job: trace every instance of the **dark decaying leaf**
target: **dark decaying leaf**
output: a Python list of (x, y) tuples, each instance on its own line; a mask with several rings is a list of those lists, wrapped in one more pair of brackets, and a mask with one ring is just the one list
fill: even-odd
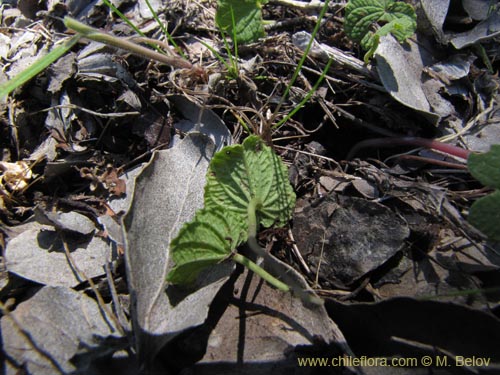
[(354, 282), (363, 276), (379, 267), (400, 251), (409, 235), (408, 225), (402, 218), (383, 205), (377, 203), (355, 198), (329, 195), (320, 202), (313, 205), (303, 201), (298, 203), (298, 207), (294, 216), (294, 223), (293, 232), (299, 248), (303, 255), (324, 282), (339, 286), (348, 285)]

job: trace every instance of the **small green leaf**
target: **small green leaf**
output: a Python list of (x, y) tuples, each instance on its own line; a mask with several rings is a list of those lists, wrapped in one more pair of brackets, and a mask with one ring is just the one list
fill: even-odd
[(218, 26), (230, 36), (236, 38), (235, 43), (241, 44), (250, 43), (265, 35), (263, 24), (261, 8), (262, 1), (254, 0), (219, 0), (216, 16), (216, 22)]
[(491, 194), (477, 200), (471, 207), (468, 220), (473, 225), (486, 235), (491, 241), (500, 241), (500, 191), (496, 190)]
[(479, 154), (471, 153), (468, 159), (468, 167), (472, 176), (486, 186), (498, 189), (500, 189), (500, 145), (492, 145), (489, 152)]
[(468, 158), (467, 162), (470, 173), (485, 186), (497, 189), (491, 194), (477, 200), (471, 207), (469, 214), (469, 222), (486, 235), (491, 240), (496, 241), (500, 241), (500, 189), (500, 160), (500, 145), (492, 145), (488, 152), (479, 154), (471, 153)]
[(260, 202), (257, 212), (260, 224), (268, 228), (277, 222), (283, 224), (290, 220), (295, 203), (295, 194), (288, 180), (287, 169), (278, 156), (257, 136), (250, 136), (240, 145), (229, 146), (214, 155), (209, 168), (207, 183), (205, 190), (205, 208), (221, 207), (236, 214), (241, 220), (246, 221), (248, 216), (247, 212), (250, 202), (254, 199)]
[[(378, 41), (380, 37), (389, 33), (393, 34), (400, 42), (404, 42), (408, 38), (416, 31), (416, 15), (412, 6), (402, 2), (394, 2), (394, 0), (350, 0), (346, 7), (344, 28), (346, 35), (354, 41), (360, 44), (368, 52), (365, 56), (365, 60), (372, 56), (378, 45)], [(378, 24), (385, 24), (380, 29)]]
[[(241, 145), (227, 146), (213, 156), (209, 167), (205, 189), (204, 208), (197, 212), (194, 219), (182, 227), (178, 235), (170, 244), (170, 249), (175, 266), (167, 276), (167, 281), (177, 284), (188, 284), (193, 282), (201, 270), (208, 266), (218, 263), (229, 257), (238, 246), (250, 238), (249, 217), (253, 217), (252, 226), (255, 232), (257, 214), (260, 224), (269, 227), (277, 222), (283, 224), (290, 219), (295, 203), (295, 194), (288, 180), (287, 169), (278, 156), (257, 136), (249, 136)], [(256, 233), (251, 233), (254, 239)], [(239, 262), (243, 262), (240, 255)]]
[(200, 271), (209, 266), (220, 262), (229, 256), (236, 247), (246, 240), (246, 232), (241, 230), (242, 226), (238, 221), (238, 217), (229, 212), (225, 212), (220, 208), (210, 210), (204, 209), (198, 211), (193, 220), (182, 227), (178, 235), (170, 244), (170, 250), (172, 254), (172, 258), (176, 265), (167, 276), (167, 281), (176, 284), (189, 284), (195, 281)]

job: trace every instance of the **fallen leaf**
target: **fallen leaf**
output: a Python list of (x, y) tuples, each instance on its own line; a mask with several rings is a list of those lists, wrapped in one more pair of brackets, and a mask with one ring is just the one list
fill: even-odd
[(155, 152), (153, 157), (136, 179), (133, 201), (123, 220), (125, 243), (125, 255), (129, 287), (132, 298), (131, 309), (138, 353), (143, 363), (152, 363), (159, 350), (171, 339), (185, 330), (201, 324), (205, 321), (212, 300), (233, 268), (219, 265), (217, 273), (206, 280), (195, 293), (183, 292), (172, 286), (167, 287), (166, 278), (171, 261), (169, 244), (184, 223), (192, 219), (196, 211), (202, 207), (206, 172), (211, 158), (215, 151), (215, 145), (208, 137), (198, 133), (191, 133), (173, 148)]
[(297, 205), (294, 217), (293, 234), (299, 249), (315, 274), (318, 273), (321, 282), (341, 287), (351, 284), (363, 276), (379, 267), (402, 249), (410, 232), (406, 221), (386, 207), (378, 203), (356, 198), (330, 194), (320, 201), (313, 204), (303, 201)]
[[(85, 373), (86, 368), (78, 368), (73, 364), (72, 359), (77, 353), (93, 350), (97, 352), (101, 339), (111, 336), (116, 337), (120, 336), (108, 317), (103, 316), (103, 311), (94, 300), (79, 292), (63, 287), (44, 287), (28, 300), (18, 305), (15, 311), (1, 317), (2, 348), (9, 359), (7, 363), (7, 374), (16, 374), (16, 368), (23, 367), (29, 374), (50, 375), (61, 373)], [(108, 351), (101, 347), (101, 355), (109, 355)]]
[[(65, 254), (60, 235), (52, 226), (37, 225), (36, 227), (26, 230), (8, 242), (5, 254), (8, 271), (24, 278), (44, 285), (74, 287), (85, 281), (78, 275)], [(104, 274), (104, 265), (109, 246), (102, 238), (94, 237), (90, 240), (80, 237), (74, 238), (70, 236), (65, 236), (73, 260), (76, 266), (90, 278), (96, 277)]]

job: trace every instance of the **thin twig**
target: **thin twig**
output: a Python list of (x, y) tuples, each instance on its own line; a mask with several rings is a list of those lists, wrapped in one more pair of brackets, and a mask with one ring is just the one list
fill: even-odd
[(182, 68), (189, 69), (194, 68), (192, 64), (186, 60), (175, 56), (169, 56), (161, 54), (157, 52), (134, 43), (129, 40), (111, 35), (77, 21), (67, 16), (63, 20), (67, 27), (76, 31), (86, 38), (122, 49), (126, 50), (147, 59), (154, 60), (167, 65), (177, 68)]
[(110, 327), (117, 329), (120, 334), (124, 335), (125, 333), (122, 327), (115, 314), (109, 309), (92, 279), (87, 276), (83, 271), (79, 269), (76, 263), (73, 259), (64, 235), (62, 231), (58, 230), (59, 235), (61, 239), (66, 256), (71, 266), (81, 279), (86, 280), (89, 284), (96, 297), (100, 307), (105, 313), (114, 323), (115, 327)]

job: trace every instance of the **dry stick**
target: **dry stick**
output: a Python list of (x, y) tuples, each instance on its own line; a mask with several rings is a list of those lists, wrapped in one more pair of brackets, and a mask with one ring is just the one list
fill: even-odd
[(34, 115), (36, 114), (50, 111), (54, 109), (70, 109), (79, 110), (86, 113), (99, 117), (108, 118), (117, 118), (130, 116), (135, 115), (140, 115), (140, 112), (136, 111), (124, 112), (106, 113), (102, 113), (96, 112), (80, 106), (73, 104), (65, 104), (61, 105), (55, 105), (48, 108), (45, 108), (38, 111), (29, 113), (29, 115)]
[(71, 254), (66, 241), (64, 235), (62, 231), (58, 229), (58, 233), (61, 239), (66, 256), (69, 262), (71, 267), (75, 270), (79, 277), (87, 281), (95, 294), (98, 301), (99, 305), (113, 322), (116, 328), (120, 334), (124, 335), (125, 333), (119, 321), (116, 316), (108, 307), (105, 303), (101, 295), (92, 279), (88, 277), (85, 273), (78, 268)]
[(108, 285), (110, 289), (111, 298), (115, 307), (116, 315), (122, 327), (127, 327), (127, 320), (125, 316), (122, 308), (119, 301), (116, 289), (113, 278), (111, 273), (110, 264), (112, 259), (111, 248), (112, 247), (108, 246), (107, 254), (106, 258), (105, 267), (106, 276), (108, 281)]
[(190, 69), (194, 66), (189, 62), (181, 58), (173, 56), (167, 56), (154, 51), (134, 43), (128, 40), (111, 35), (89, 26), (77, 21), (76, 20), (66, 16), (64, 19), (65, 26), (78, 32), (85, 38), (123, 49), (147, 59), (154, 60), (167, 65), (177, 68), (183, 68)]

